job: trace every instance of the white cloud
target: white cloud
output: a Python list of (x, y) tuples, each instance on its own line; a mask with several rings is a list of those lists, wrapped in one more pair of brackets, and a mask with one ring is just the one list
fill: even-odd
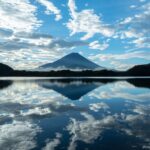
[(122, 22), (119, 23), (122, 24), (127, 24), (131, 22), (132, 20), (132, 18), (130, 17), (125, 18)]
[(0, 38), (3, 38), (4, 39), (12, 36), (13, 32), (14, 31), (4, 28), (0, 28)]
[(65, 112), (72, 110), (73, 111), (83, 111), (85, 110), (81, 107), (76, 106), (71, 103), (66, 102), (64, 97), (62, 95), (55, 92), (51, 89), (44, 89), (43, 91), (43, 83), (44, 85), (53, 84), (57, 84), (55, 83), (51, 83), (47, 81), (41, 81), (33, 82), (35, 81), (27, 82), (21, 81), (17, 81), (13, 83), (13, 85), (3, 90), (0, 90), (0, 96), (1, 94), (0, 101), (0, 114), (3, 114), (3, 117), (9, 117), (13, 119), (15, 118), (17, 121), (17, 118), (23, 117), (24, 119), (31, 118), (29, 119), (35, 118), (33, 119), (40, 118), (46, 116), (54, 116), (57, 114)]
[(40, 116), (44, 115), (43, 116), (47, 114), (51, 114), (52, 113), (50, 109), (48, 108), (44, 108), (36, 107), (32, 109), (30, 109), (26, 112), (25, 112), (21, 110), (21, 115), (23, 116), (36, 115), (40, 115), (38, 116), (42, 115)]
[[(92, 101), (89, 101), (82, 112), (80, 117), (73, 116), (68, 123), (67, 127), (65, 127), (65, 134), (68, 130), (70, 137), (68, 146), (68, 149), (73, 150), (78, 146), (78, 142), (83, 142), (85, 145), (90, 144), (94, 144), (105, 136), (104, 131), (116, 131), (119, 135), (123, 135), (125, 137), (132, 136), (133, 140), (135, 138), (140, 140), (140, 145), (143, 145), (143, 147), (148, 147), (150, 142), (149, 133), (145, 131), (149, 128), (149, 121), (148, 119), (150, 111), (149, 99), (150, 95), (149, 90), (137, 88), (127, 82), (123, 81), (119, 81), (112, 84), (107, 84), (103, 86), (93, 92), (88, 94), (89, 97), (98, 98), (93, 101), (97, 101), (97, 103), (92, 103)], [(25, 120), (29, 120), (25, 115), (21, 116), (19, 114), (20, 110), (24, 110), (24, 114), (29, 115), (35, 115), (33, 119), (39, 115), (43, 119), (45, 114), (50, 114), (43, 108), (50, 108), (51, 112), (57, 115), (61, 114), (67, 110), (72, 111), (74, 107), (71, 107), (72, 102), (68, 103), (68, 101), (64, 100), (60, 95), (48, 89), (42, 90), (36, 83), (40, 82), (42, 85), (42, 81), (31, 82), (16, 81), (14, 84), (6, 89), (0, 90), (0, 113), (2, 117), (0, 118), (0, 149), (3, 150), (3, 146), (7, 150), (11, 149), (13, 150), (24, 149), (26, 150), (36, 148), (37, 144), (36, 139), (37, 134), (42, 131), (38, 126), (27, 121), (19, 122), (21, 121), (15, 121), (12, 123), (6, 124), (2, 123), (1, 119), (4, 115), (9, 116), (9, 112), (13, 116), (15, 120), (22, 118)], [(45, 141), (45, 146), (43, 150), (55, 149), (59, 148), (63, 134), (57, 133), (54, 137)], [(94, 111), (94, 116), (86, 112), (89, 110), (89, 108)], [(115, 107), (111, 102), (112, 99), (115, 99)], [(117, 106), (122, 109), (114, 109)], [(78, 108), (77, 111), (79, 113), (81, 112)], [(101, 109), (102, 113), (97, 112)], [(103, 102), (107, 100), (107, 104)], [(105, 111), (105, 110), (109, 109), (109, 112)], [(62, 132), (64, 132), (64, 128), (62, 128)], [(59, 86), (65, 86), (64, 84)], [(110, 101), (106, 99), (111, 99)], [(30, 117), (30, 122), (32, 120)]]
[[(31, 4), (29, 0), (19, 0), (15, 1), (11, 0), (3, 0), (1, 1), (0, 10), (0, 51), (1, 51), (0, 55), (0, 59), (2, 63), (5, 63), (16, 69), (30, 69), (35, 68), (42, 64), (55, 60), (59, 55), (63, 56), (66, 49), (68, 49), (78, 45), (79, 44), (80, 46), (80, 42), (78, 41), (69, 42), (64, 40), (56, 39), (49, 35), (41, 33), (35, 33), (36, 31), (35, 30), (40, 27), (42, 22), (36, 17), (37, 9), (37, 7)], [(53, 12), (56, 16), (56, 20), (60, 20), (60, 12), (51, 2), (44, 0), (39, 1), (44, 5), (45, 4), (46, 5), (48, 10)], [(41, 61), (44, 60), (43, 62)]]
[(150, 37), (141, 37), (139, 38), (138, 38), (132, 41), (131, 43), (133, 43), (137, 46), (135, 47), (141, 48), (145, 48), (143, 47), (150, 48)]
[(130, 38), (137, 38), (139, 36), (140, 38), (141, 34), (142, 33), (137, 33), (135, 30), (131, 29), (132, 30), (122, 32), (121, 38), (123, 39)]
[(49, 140), (49, 142), (47, 142), (46, 146), (41, 150), (55, 150), (55, 149), (60, 143), (60, 138), (63, 136), (59, 133), (56, 133), (56, 138), (52, 139), (54, 140)]
[(124, 61), (124, 63), (120, 61), (111, 61), (110, 64), (114, 67), (112, 68), (117, 68), (119, 70), (126, 70), (136, 65), (136, 64), (125, 63)]
[(72, 135), (70, 144), (68, 150), (75, 150), (77, 145), (76, 144), (77, 141), (81, 141), (86, 143), (89, 144), (91, 143), (99, 137), (100, 137), (102, 132), (104, 131), (105, 127), (112, 126), (114, 124), (115, 120), (112, 116), (106, 116), (100, 120), (95, 119), (93, 116), (87, 113), (81, 113), (81, 114), (85, 119), (86, 120), (79, 121), (74, 118), (72, 118), (70, 123), (67, 127), (67, 129), (71, 135)]
[[(124, 81), (117, 81), (119, 82), (115, 82), (115, 83), (108, 86), (106, 84), (107, 88), (105, 87), (103, 90), (99, 91), (98, 89), (94, 92), (89, 94), (90, 97), (101, 99), (108, 99), (117, 98), (117, 99), (119, 98), (130, 101), (133, 102), (131, 101), (141, 102), (145, 102), (149, 100), (150, 94), (149, 92), (141, 93), (139, 92), (139, 93), (135, 95), (133, 91), (138, 89), (135, 88), (137, 87), (135, 87), (129, 83)], [(124, 90), (128, 89), (128, 92), (127, 92)], [(140, 89), (138, 90), (140, 91)]]
[(7, 124), (3, 125), (0, 126), (0, 149), (3, 150), (20, 150), (28, 150), (32, 149), (36, 147), (36, 141), (35, 143), (34, 139), (37, 134), (37, 133), (41, 131), (41, 129), (35, 125), (32, 124), (28, 122), (21, 122), (15, 121), (11, 124)]
[(18, 32), (8, 36), (8, 35), (10, 31), (2, 30), (0, 30), (0, 34), (5, 34), (6, 39), (1, 40), (1, 37), (0, 40), (0, 51), (1, 49), (0, 58), (1, 62), (5, 63), (11, 66), (16, 69), (31, 69), (36, 68), (43, 64), (48, 63), (57, 59), (64, 55), (69, 50), (74, 47), (88, 45), (87, 43), (80, 41), (68, 41), (55, 38), (50, 35), (40, 33), (36, 33), (32, 32), (33, 33), (22, 32)]
[(109, 46), (109, 44), (105, 42), (103, 43), (99, 43), (99, 41), (94, 41), (89, 44), (89, 48), (92, 49), (104, 50), (108, 48)]
[[(94, 60), (92, 61), (97, 61), (97, 63), (98, 63), (102, 62), (100, 61), (109, 62), (111, 68), (122, 70), (124, 70), (128, 69), (133, 66), (137, 64), (138, 63), (131, 63), (130, 61), (133, 59), (141, 59), (145, 60), (145, 62), (149, 63), (150, 59), (149, 54), (150, 56), (150, 52), (140, 51), (130, 51), (132, 52), (127, 52), (119, 54), (99, 54), (90, 56), (89, 59)], [(128, 61), (128, 63), (125, 62)]]
[[(11, 0), (3, 0), (1, 1), (0, 10), (0, 51), (1, 51), (0, 55), (0, 59), (2, 63), (5, 63), (9, 65), (15, 69), (32, 69), (37, 67), (40, 65), (56, 60), (58, 57), (63, 56), (66, 51), (74, 47), (79, 46), (85, 45), (85, 43), (78, 41), (74, 41), (70, 42), (63, 40), (54, 38), (51, 36), (46, 34), (40, 33), (36, 33), (36, 29), (40, 27), (42, 23), (36, 16), (37, 11), (37, 7), (31, 4), (29, 0), (19, 0), (15, 1)], [(47, 11), (54, 13), (56, 16), (56, 20), (59, 20), (61, 17), (60, 11), (50, 2), (46, 0), (40, 0), (41, 3), (47, 7)]]
[(93, 9), (87, 9), (80, 11), (82, 12), (77, 12), (77, 8), (74, 0), (69, 0), (68, 3), (68, 5), (70, 12), (71, 19), (68, 21), (67, 26), (71, 33), (70, 35), (73, 35), (77, 33), (84, 33), (86, 34), (82, 37), (81, 38), (82, 40), (86, 40), (93, 37), (97, 33), (107, 37), (111, 37), (113, 35), (114, 31), (113, 29), (109, 27), (109, 25), (103, 23), (103, 22), (99, 16), (95, 14)]
[(134, 58), (143, 59), (150, 61), (148, 60), (150, 60), (149, 53), (150, 52), (138, 51), (132, 51), (134, 52), (130, 52), (126, 53), (128, 52), (121, 54), (98, 54), (94, 56), (90, 56), (91, 59), (93, 60), (97, 60), (97, 59), (102, 61), (111, 60), (111, 61), (116, 60), (126, 60)]
[(134, 109), (133, 108), (133, 112), (138, 113), (136, 114), (144, 115), (148, 113), (149, 111), (150, 113), (149, 107), (150, 109), (150, 107), (146, 106), (139, 104), (141, 105), (136, 105)]
[(62, 19), (61, 11), (50, 1), (46, 0), (37, 0), (39, 3), (46, 7), (46, 11), (44, 12), (48, 15), (51, 15), (52, 14), (56, 15), (55, 20), (58, 21), (61, 19)]
[(149, 127), (149, 119), (146, 118), (149, 117), (150, 108), (149, 105), (144, 105), (146, 104), (142, 105), (141, 103), (136, 104), (132, 103), (132, 108), (129, 110), (133, 112), (130, 114), (126, 114), (124, 119), (123, 120), (124, 122), (128, 124), (129, 128), (127, 129), (124, 127), (122, 127), (122, 131), (126, 132), (126, 134), (131, 136), (131, 135), (135, 137), (143, 140), (145, 142), (142, 145), (143, 150), (145, 146), (145, 149), (149, 149), (150, 145), (150, 141), (149, 132), (147, 132), (147, 130)]
[[(120, 23), (120, 27), (122, 27), (118, 29), (121, 31), (118, 31), (114, 37), (120, 37), (122, 39), (128, 39), (129, 41), (128, 43), (131, 45), (133, 45), (138, 48), (150, 48), (149, 42), (150, 24), (149, 19), (150, 21), (150, 4), (148, 1), (147, 3), (141, 4), (139, 8), (137, 5), (136, 10), (139, 12), (131, 16), (130, 16), (126, 18), (122, 21)], [(143, 0), (141, 0), (142, 3)], [(139, 41), (141, 41), (142, 38), (142, 42)], [(139, 43), (140, 42), (140, 45)]]
[(92, 110), (94, 111), (97, 112), (101, 109), (105, 110), (109, 109), (109, 107), (106, 103), (102, 102), (100, 103), (94, 103), (89, 105), (91, 111)]
[(0, 28), (9, 29), (13, 30), (15, 32), (23, 31), (30, 32), (36, 29), (41, 25), (41, 21), (38, 20), (35, 14), (37, 8), (33, 5), (27, 0), (16, 0), (18, 1), (10, 0), (1, 0), (0, 9)]

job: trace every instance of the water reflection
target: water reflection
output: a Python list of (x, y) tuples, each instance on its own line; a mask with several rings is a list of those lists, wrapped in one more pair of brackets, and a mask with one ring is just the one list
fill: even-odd
[(109, 82), (111, 82), (114, 80), (90, 80), (86, 79), (82, 80), (77, 79), (71, 80), (66, 79), (62, 80), (63, 79), (59, 80), (47, 80), (43, 81), (43, 79), (40, 83), (40, 80), (38, 84), (44, 88), (49, 89), (51, 89), (72, 100), (77, 100), (81, 98), (81, 97), (85, 95), (89, 92)]
[(4, 80), (0, 80), (0, 89), (6, 88), (12, 84), (13, 82), (14, 81), (6, 80), (2, 81)]
[(114, 149), (118, 150), (122, 149), (124, 150), (129, 149), (150, 149), (150, 94), (149, 79), (130, 79), (126, 80), (102, 79), (97, 79), (93, 80), (87, 79), (82, 80), (42, 80), (0, 81), (0, 145), (0, 150), (16, 150), (41, 149), (45, 150), (62, 149), (66, 149), (70, 150), (77, 149), (98, 149), (109, 150)]
[(146, 88), (150, 88), (150, 78), (144, 78), (142, 79), (127, 79), (127, 81), (137, 87)]

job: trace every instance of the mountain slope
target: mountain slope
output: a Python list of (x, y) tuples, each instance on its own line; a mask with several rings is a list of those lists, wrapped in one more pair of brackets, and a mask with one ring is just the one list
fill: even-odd
[(63, 69), (80, 69), (78, 70), (83, 69), (84, 71), (84, 69), (88, 70), (99, 69), (103, 69), (103, 67), (101, 67), (98, 65), (85, 58), (79, 54), (77, 53), (72, 53), (68, 55), (67, 55), (60, 59), (52, 63), (50, 63), (43, 65), (39, 67), (42, 71), (42, 69), (45, 70), (43, 69), (49, 70), (54, 69), (58, 69), (62, 70)]
[(12, 68), (7, 65), (0, 63), (0, 75), (8, 75), (14, 70)]
[(138, 76), (136, 75), (143, 76), (150, 76), (150, 62), (149, 64), (137, 65), (133, 67), (128, 70), (127, 69), (127, 73), (131, 76)]

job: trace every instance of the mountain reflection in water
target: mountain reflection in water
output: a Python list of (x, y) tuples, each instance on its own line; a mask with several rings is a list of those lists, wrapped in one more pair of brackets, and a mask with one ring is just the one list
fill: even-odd
[(77, 149), (92, 149), (90, 150), (98, 149), (109, 150), (113, 149), (118, 150), (130, 150), (135, 149), (139, 150), (146, 149), (150, 149), (150, 79), (129, 79), (125, 80), (111, 79), (77, 79), (71, 80), (67, 79), (55, 80), (44, 80), (41, 79), (37, 80), (24, 80), (20, 81), (18, 80), (12, 81), (0, 80), (0, 150), (27, 150), (31, 149), (40, 150), (66, 149), (70, 150)]

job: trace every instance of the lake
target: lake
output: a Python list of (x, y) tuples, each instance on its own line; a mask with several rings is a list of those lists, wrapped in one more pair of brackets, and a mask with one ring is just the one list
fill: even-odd
[(128, 150), (150, 150), (150, 79), (91, 79), (44, 79), (40, 78), (24, 79), (17, 79), (6, 79), (0, 80), (0, 150), (59, 150)]

